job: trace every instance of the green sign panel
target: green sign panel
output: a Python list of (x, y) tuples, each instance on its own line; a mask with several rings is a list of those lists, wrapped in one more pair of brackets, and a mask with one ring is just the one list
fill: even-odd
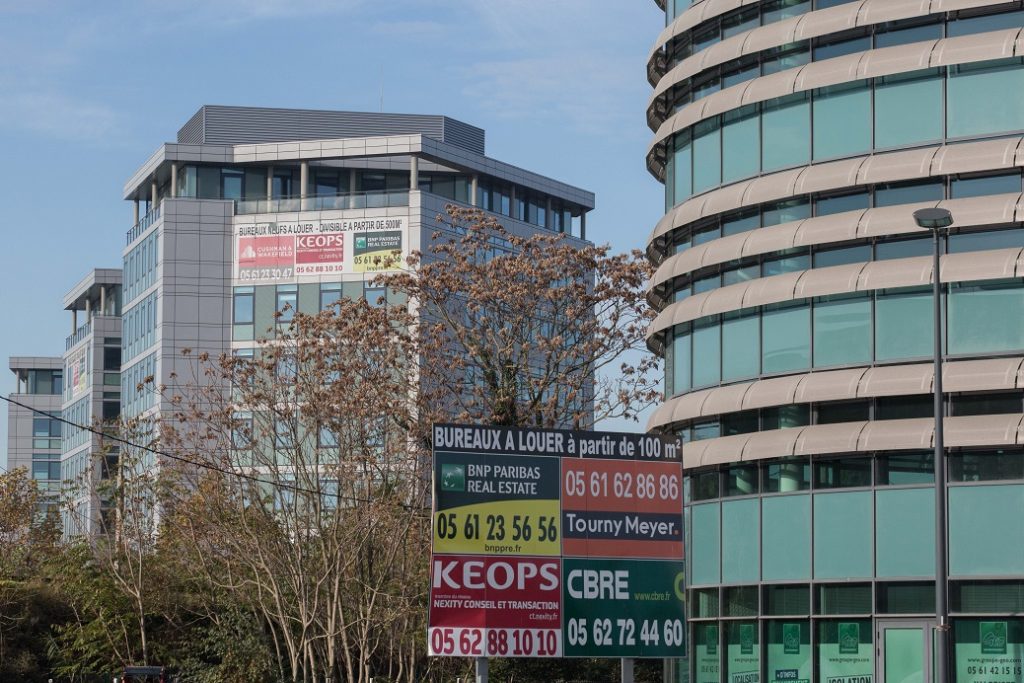
[(680, 657), (686, 655), (684, 564), (680, 561), (608, 559), (577, 559), (563, 558), (563, 609), (565, 628), (564, 657)]
[(1024, 683), (1022, 664), (1024, 656), (1024, 622), (1016, 620), (984, 621), (957, 619), (955, 624), (956, 680), (960, 683)]
[(695, 653), (694, 659), (695, 665), (695, 678), (694, 683), (720, 683), (719, 645), (720, 637), (720, 632), (717, 624), (705, 624), (699, 623), (693, 626)]
[(870, 621), (856, 622), (821, 622), (819, 640), (819, 667), (820, 675), (818, 679), (822, 683), (871, 683), (874, 675), (874, 648)]

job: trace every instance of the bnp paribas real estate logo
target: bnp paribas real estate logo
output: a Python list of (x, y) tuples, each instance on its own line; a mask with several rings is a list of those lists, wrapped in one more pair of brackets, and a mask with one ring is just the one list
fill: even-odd
[(441, 491), (464, 492), (466, 489), (466, 478), (465, 467), (461, 464), (441, 464)]
[(358, 249), (365, 249), (367, 245), (367, 238), (364, 236), (356, 236), (355, 241), (355, 247)]
[(1007, 654), (1007, 622), (980, 622), (980, 645), (982, 654), (990, 654), (1003, 655)]
[(860, 642), (859, 623), (839, 623), (838, 628), (839, 654), (858, 654)]

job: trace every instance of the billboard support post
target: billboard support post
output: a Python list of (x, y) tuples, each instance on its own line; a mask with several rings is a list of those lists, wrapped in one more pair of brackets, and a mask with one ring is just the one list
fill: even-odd
[(634, 662), (632, 658), (621, 658), (621, 683), (634, 683)]
[(485, 657), (477, 657), (475, 660), (475, 665), (476, 683), (488, 683), (488, 678), (489, 660)]

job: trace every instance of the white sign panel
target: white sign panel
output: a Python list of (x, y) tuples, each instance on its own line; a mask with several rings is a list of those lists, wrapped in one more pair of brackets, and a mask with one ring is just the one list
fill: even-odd
[(234, 249), (234, 279), (240, 283), (271, 283), (279, 281), (319, 281), (339, 274), (377, 272), (399, 269), (404, 262), (408, 246), (407, 217), (376, 218), (286, 222), (267, 222), (238, 225), (235, 230)]

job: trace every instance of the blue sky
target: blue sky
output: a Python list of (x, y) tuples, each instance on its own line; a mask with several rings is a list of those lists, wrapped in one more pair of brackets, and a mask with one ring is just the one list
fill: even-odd
[[(84, 3), (68, 0), (0, 0), (0, 181), (4, 238), (0, 256), (0, 296), (11, 314), (0, 328), (0, 357), (61, 354), (71, 315), (61, 310), (62, 295), (92, 267), (119, 267), (124, 235), (131, 222), (131, 205), (119, 199), (125, 180), (204, 103), (378, 111), (382, 101), (385, 112), (446, 114), (486, 129), (488, 155), (596, 192), (597, 208), (588, 218), (588, 237), (622, 250), (641, 246), (660, 215), (661, 189), (644, 168), (644, 153), (651, 136), (643, 113), (650, 90), (645, 78), (645, 60), (665, 17), (651, 0), (108, 0)], [(13, 391), (13, 375), (5, 368), (0, 376), (0, 393)], [(6, 450), (6, 417), (0, 420), (0, 449)]]

